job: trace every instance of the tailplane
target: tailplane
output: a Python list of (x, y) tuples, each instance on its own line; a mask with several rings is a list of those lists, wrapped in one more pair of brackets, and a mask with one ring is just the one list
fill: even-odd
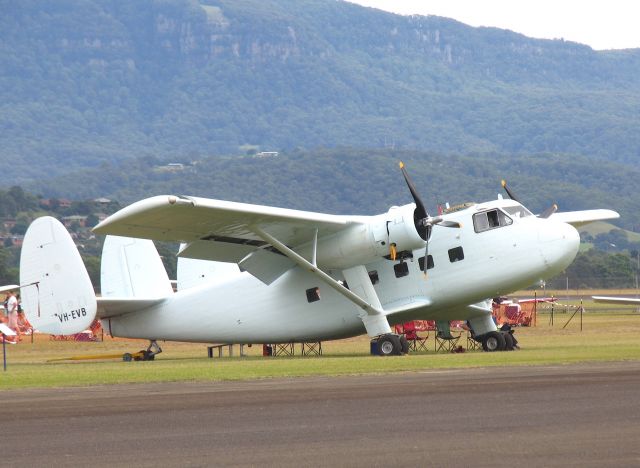
[(71, 237), (63, 225), (53, 217), (46, 216), (37, 219), (30, 225), (25, 235), (22, 247), (20, 261), (20, 276), (22, 304), (28, 319), (32, 326), (41, 332), (58, 335), (78, 333), (88, 328), (96, 316), (96, 298), (89, 276), (78, 251)]

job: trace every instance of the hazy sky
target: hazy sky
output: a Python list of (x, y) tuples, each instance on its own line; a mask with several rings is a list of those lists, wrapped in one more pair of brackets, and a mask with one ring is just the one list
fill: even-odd
[(636, 0), (348, 0), (356, 3), (402, 14), (438, 15), (454, 19), (473, 26), (493, 26), (518, 32), (530, 37), (554, 39), (559, 38), (586, 44), (597, 50), (605, 49), (636, 48), (640, 47), (640, 1)]

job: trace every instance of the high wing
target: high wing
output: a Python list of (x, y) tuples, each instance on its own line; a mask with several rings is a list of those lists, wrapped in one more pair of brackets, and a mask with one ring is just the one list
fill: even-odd
[[(121, 210), (94, 227), (95, 233), (187, 243), (180, 255), (192, 258), (233, 262), (238, 261), (251, 252), (267, 244), (254, 231), (255, 227), (267, 231), (287, 245), (297, 246), (311, 241), (317, 228), (319, 237), (324, 237), (345, 229), (348, 225), (359, 222), (357, 217), (340, 216), (194, 197), (178, 196), (156, 196), (135, 203)], [(206, 241), (207, 249), (202, 248), (202, 241)]]
[(599, 296), (592, 296), (595, 302), (602, 303), (624, 304), (625, 305), (640, 305), (640, 298), (611, 297)]
[(549, 216), (549, 219), (551, 219), (567, 223), (572, 225), (575, 227), (579, 227), (592, 222), (615, 219), (621, 217), (618, 213), (612, 210), (604, 209), (595, 209), (593, 210), (588, 210), (564, 212), (557, 212)]
[(293, 248), (311, 244), (319, 239), (326, 238), (360, 223), (365, 217), (349, 217), (209, 199), (204, 198), (166, 195), (153, 197), (134, 203), (111, 216), (94, 228), (96, 233), (184, 243), (177, 255), (186, 258), (236, 263), (268, 285), (295, 265), (293, 261), (277, 253), (258, 231), (267, 232), (284, 244)]

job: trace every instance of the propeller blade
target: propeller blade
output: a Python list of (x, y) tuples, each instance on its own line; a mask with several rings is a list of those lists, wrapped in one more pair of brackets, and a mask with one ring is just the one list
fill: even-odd
[(411, 193), (415, 203), (416, 207), (415, 219), (422, 219), (427, 218), (428, 214), (427, 215), (426, 209), (421, 199), (406, 170), (403, 162), (400, 162), (399, 165), (402, 172), (407, 185)]
[(549, 217), (558, 210), (558, 205), (554, 203), (537, 217), (542, 218), (547, 218)]
[(509, 197), (510, 198), (515, 201), (522, 204), (520, 201), (515, 195), (509, 188), (507, 185), (506, 179), (505, 181), (504, 178), (501, 182), (502, 186), (505, 190)]
[(429, 242), (428, 238), (427, 238), (425, 246), (425, 253), (423, 265), (423, 272), (425, 279), (427, 278), (428, 260), (428, 252)]

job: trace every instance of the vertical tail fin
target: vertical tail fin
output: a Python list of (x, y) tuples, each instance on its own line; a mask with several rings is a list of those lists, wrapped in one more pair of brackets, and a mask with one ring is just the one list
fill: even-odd
[(126, 298), (131, 297), (146, 298), (163, 297), (173, 294), (173, 289), (161, 259), (154, 244), (151, 240), (115, 236), (107, 236), (103, 248), (101, 264), (101, 292), (103, 297), (111, 297)]
[(25, 235), (21, 251), (20, 266), (21, 298), (29, 322), (37, 329), (43, 332), (53, 334), (74, 334), (86, 329), (94, 320), (97, 308), (95, 294), (89, 276), (78, 251), (70, 235), (61, 223), (52, 217), (47, 216), (36, 219), (29, 227)]

